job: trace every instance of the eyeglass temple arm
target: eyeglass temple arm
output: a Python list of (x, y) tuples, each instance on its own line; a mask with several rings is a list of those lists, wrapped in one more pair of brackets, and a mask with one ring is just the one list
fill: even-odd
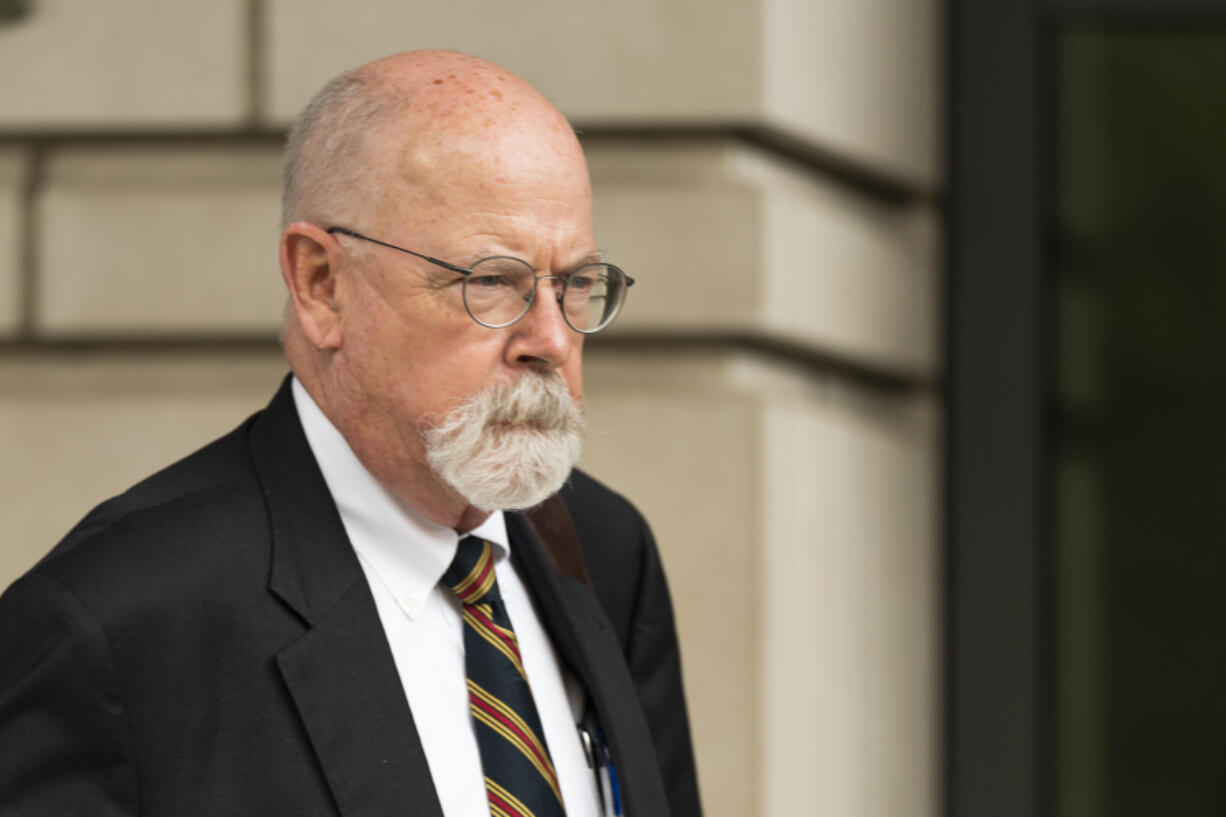
[[(341, 234), (366, 241), (417, 257), (439, 266), (466, 276), (472, 273), (472, 269), (460, 267), (430, 256), (412, 251), (362, 234), (347, 228), (339, 226), (333, 226), (326, 229), (329, 234)], [(627, 287), (634, 285), (635, 280), (618, 268), (625, 280)], [(553, 277), (551, 276), (538, 276), (542, 277)]]
[(334, 226), (326, 229), (329, 234), (341, 234), (369, 242), (420, 258), (431, 263), (466, 276), (471, 274), (472, 270), (460, 267), (430, 256), (412, 251), (362, 234), (344, 227)]

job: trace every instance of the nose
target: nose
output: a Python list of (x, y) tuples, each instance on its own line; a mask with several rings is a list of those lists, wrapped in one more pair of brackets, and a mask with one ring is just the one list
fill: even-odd
[(537, 281), (534, 301), (525, 316), (510, 327), (513, 333), (507, 348), (508, 364), (515, 366), (529, 366), (552, 369), (561, 367), (568, 361), (576, 343), (583, 337), (570, 328), (563, 315), (561, 301), (565, 281), (557, 276), (539, 276)]

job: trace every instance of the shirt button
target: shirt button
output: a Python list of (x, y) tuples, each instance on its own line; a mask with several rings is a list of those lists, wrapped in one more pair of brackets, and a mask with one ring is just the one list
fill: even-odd
[(406, 595), (401, 598), (401, 602), (405, 609), (411, 612), (417, 612), (421, 606), (421, 602), (417, 597), (410, 595)]

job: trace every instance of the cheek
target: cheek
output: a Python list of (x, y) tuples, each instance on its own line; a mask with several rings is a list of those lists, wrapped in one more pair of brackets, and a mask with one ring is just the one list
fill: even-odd
[(424, 400), (429, 400), (437, 411), (447, 411), (507, 374), (502, 369), (502, 348), (498, 334), (478, 326), (465, 317), (465, 323), (460, 324), (457, 331), (447, 331), (447, 327), (435, 326), (432, 333), (417, 333), (407, 341), (411, 350), (406, 357), (406, 372), (410, 372)]
[(375, 308), (349, 325), (343, 349), (345, 367), (357, 382), (365, 401), (381, 413), (395, 415), (399, 421), (405, 412), (405, 403), (416, 399), (415, 383), (421, 379), (423, 373), (412, 368), (419, 353), (402, 324)]

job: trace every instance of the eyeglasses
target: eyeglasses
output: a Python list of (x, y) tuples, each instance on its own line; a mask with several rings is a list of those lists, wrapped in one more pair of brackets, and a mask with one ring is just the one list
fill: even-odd
[(502, 328), (514, 324), (527, 314), (535, 300), (538, 282), (551, 279), (565, 321), (575, 331), (586, 334), (598, 332), (610, 324), (623, 306), (628, 288), (635, 282), (616, 266), (604, 263), (585, 264), (564, 275), (537, 275), (531, 266), (518, 258), (503, 256), (486, 257), (465, 268), (361, 234), (345, 227), (334, 226), (327, 228), (327, 233), (345, 235), (405, 253), (461, 275), (463, 303), (467, 312), (477, 323), (490, 328)]

